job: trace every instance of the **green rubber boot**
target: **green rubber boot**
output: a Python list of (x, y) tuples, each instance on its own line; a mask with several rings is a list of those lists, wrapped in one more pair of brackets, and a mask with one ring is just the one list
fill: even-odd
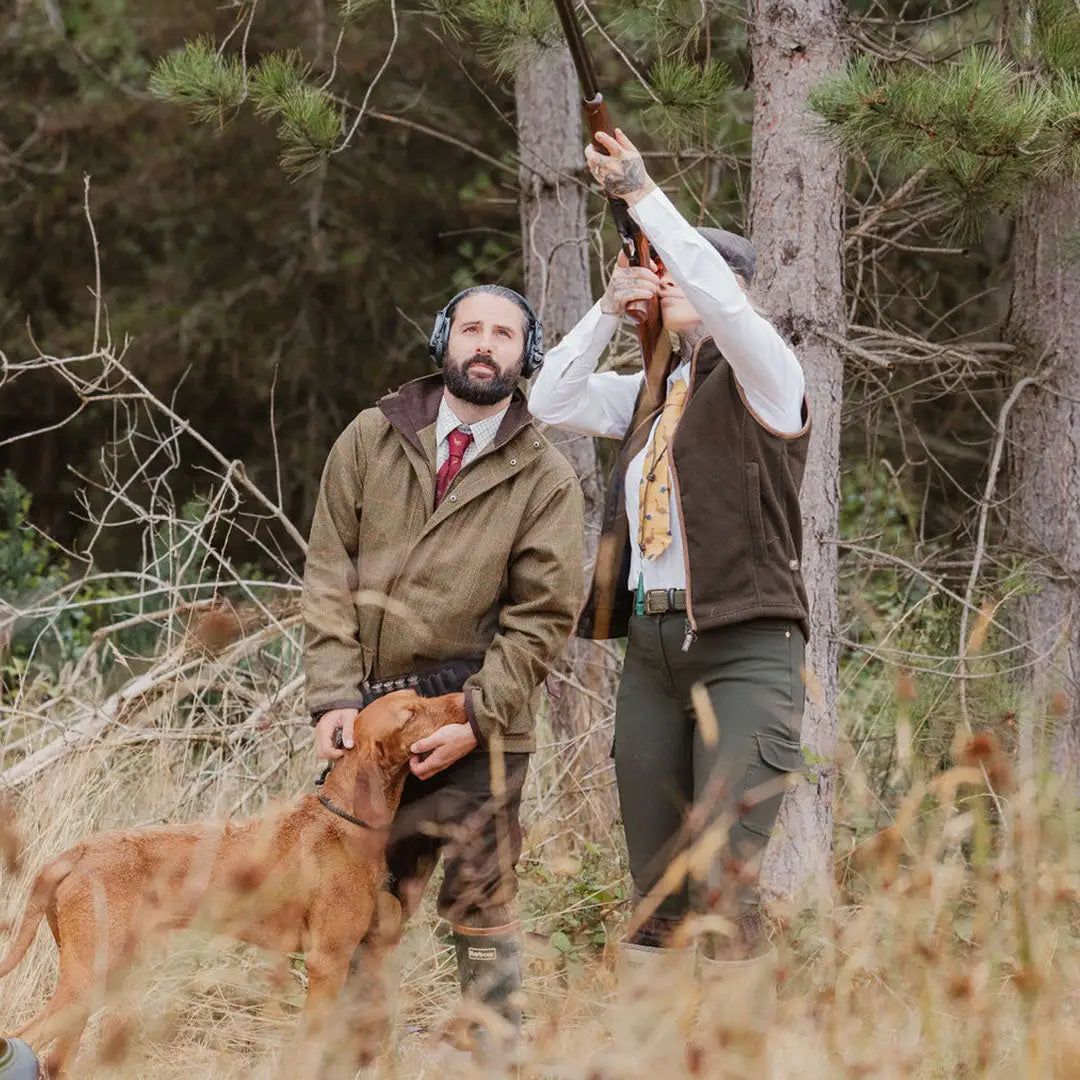
[(521, 1003), (522, 967), (519, 923), (492, 929), (454, 928), (454, 939), (459, 981), (463, 998), (468, 1002), (476, 1002), (489, 1012), (485, 1019), (478, 1019), (469, 1025), (469, 1040), (474, 1050), (482, 1056), (512, 1050), (519, 1038), (522, 1019)]

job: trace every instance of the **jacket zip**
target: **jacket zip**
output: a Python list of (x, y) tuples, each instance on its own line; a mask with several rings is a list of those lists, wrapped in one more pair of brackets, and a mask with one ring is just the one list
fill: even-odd
[[(696, 620), (693, 613), (689, 555), (689, 545), (684, 522), (680, 487), (675, 464), (674, 441), (677, 431), (677, 427), (670, 444), (669, 465), (674, 491), (673, 491), (682, 539), (682, 549), (686, 582), (686, 628), (681, 650), (687, 653), (698, 635)], [(703, 341), (699, 341), (692, 354), (689, 375), (689, 383), (686, 400), (684, 404), (684, 414), (692, 396), (698, 356)]]

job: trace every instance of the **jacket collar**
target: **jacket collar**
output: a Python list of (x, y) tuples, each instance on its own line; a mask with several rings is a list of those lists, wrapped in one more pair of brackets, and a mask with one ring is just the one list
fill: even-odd
[[(378, 400), (377, 406), (394, 428), (421, 453), (427, 456), (420, 433), (436, 423), (440, 401), (443, 395), (444, 385), (441, 373), (435, 373), (406, 383), (396, 391)], [(524, 395), (519, 390), (515, 390), (493, 443), (493, 450), (502, 447), (532, 422)]]

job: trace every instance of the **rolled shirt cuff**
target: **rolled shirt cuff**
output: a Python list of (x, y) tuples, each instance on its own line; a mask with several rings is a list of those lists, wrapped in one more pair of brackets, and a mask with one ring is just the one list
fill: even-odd
[(478, 747), (482, 747), (486, 746), (486, 740), (478, 725), (474, 707), (473, 698), (474, 688), (467, 688), (463, 691), (466, 716), (468, 722), (476, 738)]

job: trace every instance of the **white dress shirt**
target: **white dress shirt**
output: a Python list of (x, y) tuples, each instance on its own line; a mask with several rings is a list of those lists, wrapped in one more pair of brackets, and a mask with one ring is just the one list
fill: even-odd
[[(754, 309), (724, 259), (680, 214), (667, 197), (657, 188), (630, 210), (729, 363), (751, 409), (761, 422), (784, 436), (798, 433), (803, 427), (804, 376), (798, 360), (773, 326)], [(598, 302), (547, 356), (531, 388), (528, 407), (535, 418), (562, 428), (603, 437), (625, 438), (645, 373), (624, 375), (612, 372), (596, 373), (597, 363), (618, 327), (618, 318), (603, 313)], [(628, 589), (635, 590), (642, 575), (645, 588), (686, 588), (684, 548), (678, 511), (672, 506), (672, 541), (662, 554), (651, 560), (642, 559), (637, 545), (639, 492), (645, 448), (627, 466), (625, 498), (632, 548)], [(689, 381), (689, 361), (670, 374), (668, 385), (680, 376)]]
[(508, 405), (499, 412), (472, 424), (464, 424), (454, 413), (445, 396), (440, 401), (436, 425), (436, 447), (437, 455), (436, 466), (437, 472), (449, 457), (449, 448), (448, 435), (457, 428), (471, 433), (473, 437), (462, 456), (462, 467), (470, 463), (493, 442), (507, 410)]

